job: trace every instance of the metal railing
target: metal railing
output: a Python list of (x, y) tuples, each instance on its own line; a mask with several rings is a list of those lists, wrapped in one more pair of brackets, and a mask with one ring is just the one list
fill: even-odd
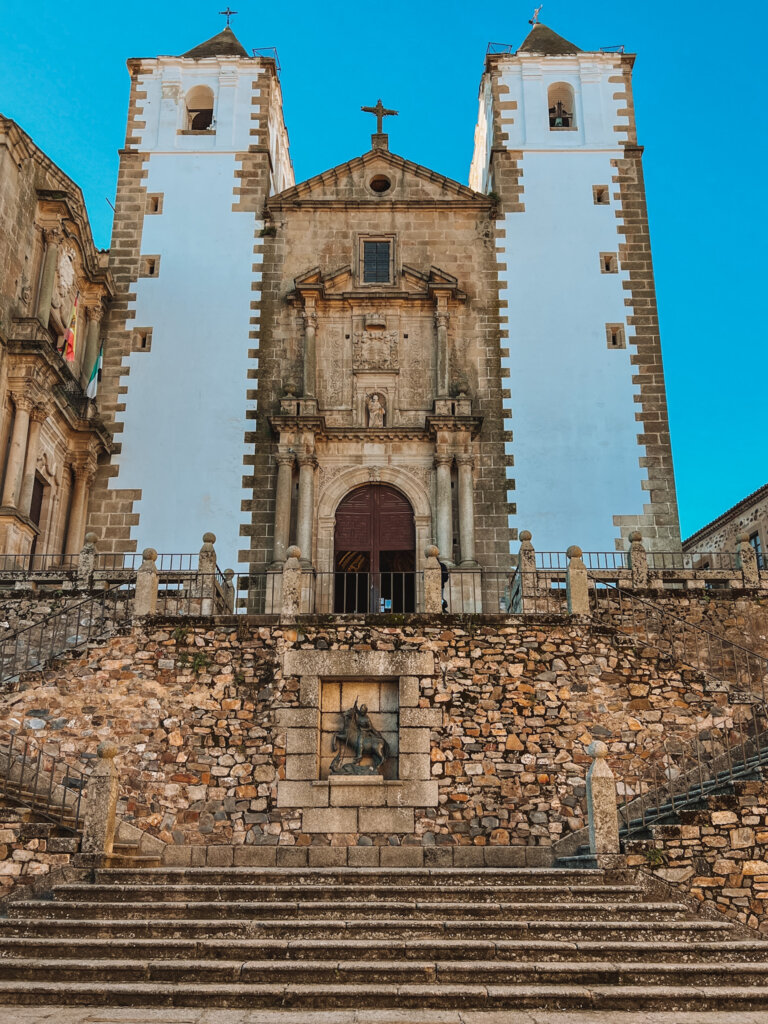
[(68, 764), (60, 758), (47, 754), (33, 742), (12, 734), (8, 746), (0, 749), (0, 793), (2, 797), (32, 809), (38, 815), (73, 833), (81, 830), (83, 825), (83, 797), (88, 779), (84, 772)]
[(647, 555), (649, 568), (656, 570), (736, 571), (739, 567), (736, 552), (727, 551), (713, 552), (687, 552), (679, 551), (667, 552), (649, 551)]
[(206, 616), (231, 613), (234, 609), (234, 593), (226, 585), (224, 577), (218, 570), (213, 573), (186, 572), (180, 571), (173, 573), (165, 572), (159, 577), (156, 614), (173, 617), (180, 616)]
[(23, 672), (37, 668), (65, 653), (78, 649), (94, 639), (102, 637), (130, 619), (130, 602), (133, 596), (133, 589), (121, 584), (88, 597), (56, 611), (37, 622), (14, 632), (0, 639), (0, 683), (7, 683), (16, 679)]
[(43, 573), (50, 572), (70, 574), (76, 573), (80, 555), (48, 553), (41, 554), (33, 553), (27, 554), (0, 554), (0, 573), (11, 573), (18, 576), (39, 572)]
[(716, 633), (691, 623), (648, 600), (639, 597), (603, 580), (596, 582), (591, 593), (595, 611), (603, 616), (606, 621), (645, 646), (655, 648), (716, 678), (734, 685), (748, 694), (758, 695), (765, 704), (768, 681), (768, 659), (761, 655)]

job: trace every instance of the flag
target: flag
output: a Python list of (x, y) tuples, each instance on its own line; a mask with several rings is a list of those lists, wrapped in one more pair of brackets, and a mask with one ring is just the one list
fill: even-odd
[(64, 359), (69, 362), (74, 362), (77, 341), (78, 319), (78, 313), (79, 293), (75, 299), (69, 326), (64, 339)]
[(103, 345), (99, 351), (91, 371), (86, 389), (87, 398), (94, 399), (96, 396), (103, 358)]

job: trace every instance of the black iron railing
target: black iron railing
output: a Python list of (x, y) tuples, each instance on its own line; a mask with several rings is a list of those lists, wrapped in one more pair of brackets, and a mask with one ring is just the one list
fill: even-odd
[(3, 798), (34, 810), (35, 814), (55, 823), (69, 832), (79, 832), (83, 825), (83, 798), (87, 783), (87, 777), (84, 772), (68, 764), (60, 758), (45, 753), (33, 741), (24, 739), (16, 735), (11, 735), (8, 747), (0, 747), (0, 792)]

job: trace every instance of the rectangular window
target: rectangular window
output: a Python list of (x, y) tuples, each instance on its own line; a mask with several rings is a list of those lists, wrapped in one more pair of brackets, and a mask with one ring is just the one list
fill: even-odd
[(606, 324), (606, 333), (607, 347), (610, 349), (622, 349), (626, 347), (624, 328), (622, 324)]
[(610, 198), (609, 187), (606, 185), (595, 185), (593, 188), (593, 200), (596, 205), (610, 205)]
[(763, 569), (768, 568), (762, 552), (761, 540), (758, 532), (757, 531), (749, 535), (749, 542), (755, 552), (757, 560), (758, 568)]
[(363, 283), (389, 283), (391, 279), (391, 243), (387, 241), (363, 241)]
[(600, 254), (601, 272), (607, 274), (618, 273), (618, 261), (616, 253), (604, 252)]

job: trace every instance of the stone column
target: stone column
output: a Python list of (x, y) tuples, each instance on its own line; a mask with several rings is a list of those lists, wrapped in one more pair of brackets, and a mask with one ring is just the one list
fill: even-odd
[(44, 232), (46, 247), (36, 310), (37, 319), (47, 328), (49, 321), (58, 260), (58, 242), (61, 234), (57, 229)]
[(217, 569), (217, 557), (214, 545), (217, 537), (211, 532), (207, 532), (202, 536), (203, 543), (198, 555), (198, 571), (196, 591), (195, 596), (200, 599), (200, 615), (206, 615), (215, 614), (216, 575)]
[(287, 558), (283, 565), (282, 580), (282, 590), (280, 616), (280, 623), (294, 623), (300, 611), (302, 584), (301, 549), (297, 546), (290, 546), (286, 552)]
[(25, 395), (14, 395), (13, 396), (16, 411), (6, 472), (2, 501), (2, 505), (16, 508), (19, 502), (20, 486), (23, 465), (26, 453), (30, 415), (33, 405), (32, 400)]
[(291, 508), (292, 474), (295, 457), (292, 453), (285, 453), (279, 452), (275, 458), (278, 466), (276, 494), (274, 536), (273, 563), (282, 563), (286, 557), (286, 552), (289, 542)]
[(582, 559), (582, 549), (575, 545), (568, 548), (566, 553), (569, 560), (566, 579), (568, 613), (572, 615), (586, 615), (590, 614), (588, 579), (586, 569)]
[(758, 587), (760, 582), (759, 575), (759, 570), (756, 553), (754, 548), (750, 543), (748, 534), (745, 533), (738, 536), (736, 552), (737, 556), (737, 567), (741, 568), (744, 586), (749, 588)]
[(234, 612), (235, 608), (235, 586), (232, 581), (235, 575), (234, 569), (228, 568), (223, 572), (224, 578), (223, 590), (224, 592), (224, 600), (227, 608), (230, 612)]
[(630, 544), (629, 553), (629, 566), (631, 571), (632, 585), (633, 589), (646, 589), (649, 585), (649, 572), (647, 552), (642, 543), (642, 536), (640, 532), (636, 531), (629, 535)]
[(32, 410), (30, 416), (30, 424), (28, 432), (27, 448), (18, 507), (20, 512), (28, 517), (30, 513), (38, 457), (40, 436), (43, 424), (49, 412), (42, 406), (35, 406)]
[(142, 553), (142, 564), (138, 570), (135, 591), (133, 617), (137, 618), (155, 613), (157, 605), (158, 591), (158, 572), (156, 566), (157, 550), (148, 547)]
[(70, 507), (70, 515), (65, 548), (65, 554), (70, 555), (78, 555), (81, 545), (85, 522), (89, 488), (94, 475), (90, 462), (78, 462), (73, 465), (75, 480)]
[(521, 610), (526, 612), (537, 610), (534, 604), (526, 607), (525, 599), (534, 597), (538, 589), (538, 582), (535, 550), (531, 542), (532, 536), (530, 531), (524, 530), (519, 533), (520, 547), (518, 554), (518, 571), (520, 575), (520, 591), (523, 603)]
[(303, 559), (304, 564), (311, 564), (312, 546), (312, 531), (314, 511), (314, 478), (317, 461), (313, 453), (303, 453), (298, 456), (299, 474), (298, 519), (297, 535), (298, 546), (304, 554)]
[(474, 500), (473, 487), (473, 457), (469, 454), (460, 454), (456, 456), (458, 466), (460, 544), (461, 548), (461, 564), (476, 564), (475, 555)]
[(92, 585), (97, 554), (95, 545), (97, 540), (97, 534), (90, 532), (85, 534), (85, 543), (79, 554), (77, 570), (77, 574), (78, 586), (82, 589), (89, 589)]
[(607, 745), (600, 741), (593, 741), (587, 749), (587, 753), (594, 759), (586, 778), (590, 851), (595, 856), (619, 854), (620, 850), (615, 778), (610, 767), (605, 759), (608, 752)]
[(308, 311), (303, 314), (304, 326), (304, 366), (303, 387), (304, 397), (315, 397), (316, 385), (316, 332), (318, 317), (314, 312)]
[(436, 454), (435, 460), (437, 479), (437, 508), (436, 512), (437, 540), (437, 546), (442, 554), (442, 560), (447, 564), (452, 564), (453, 538), (451, 484), (451, 467), (454, 456), (447, 454)]
[(102, 314), (102, 307), (99, 303), (88, 307), (88, 324), (82, 366), (82, 371), (87, 385), (89, 376), (98, 355), (100, 346), (100, 325)]
[(439, 562), (439, 547), (430, 544), (425, 550), (424, 587), (424, 612), (431, 614), (440, 614), (442, 610), (442, 572)]
[[(450, 315), (446, 312), (437, 311), (435, 315), (435, 320), (437, 339), (436, 384), (436, 397), (441, 398), (447, 397), (449, 393), (448, 368), (448, 326)], [(446, 549), (441, 547), (444, 554)]]
[(113, 741), (104, 741), (96, 748), (99, 760), (89, 778), (82, 845), (82, 853), (94, 855), (106, 855), (112, 852), (115, 832), (116, 808), (119, 789), (119, 777), (113, 761), (119, 749)]

